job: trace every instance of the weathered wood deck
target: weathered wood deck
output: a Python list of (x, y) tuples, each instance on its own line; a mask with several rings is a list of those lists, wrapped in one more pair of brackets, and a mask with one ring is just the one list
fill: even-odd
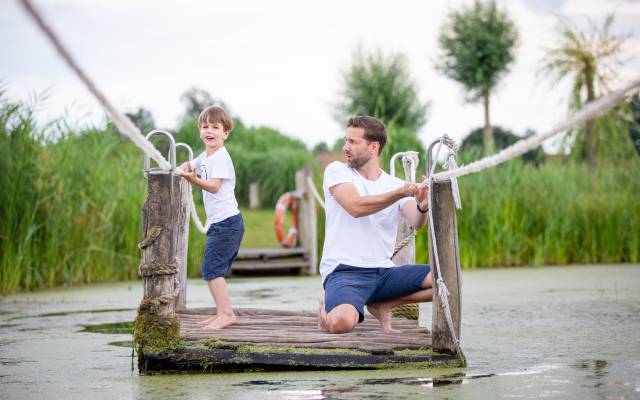
[(362, 369), (408, 367), (421, 368), (439, 365), (456, 366), (462, 363), (456, 356), (431, 352), (431, 336), (428, 330), (418, 326), (417, 321), (404, 319), (394, 319), (393, 326), (403, 333), (383, 333), (378, 322), (370, 315), (349, 334), (330, 334), (317, 330), (317, 317), (314, 313), (251, 309), (237, 309), (238, 320), (236, 325), (217, 331), (204, 330), (198, 323), (214, 313), (214, 308), (203, 309), (192, 309), (179, 312), (181, 347), (158, 353), (146, 353), (142, 355), (141, 366), (144, 372), (217, 371), (262, 370), (341, 369)]

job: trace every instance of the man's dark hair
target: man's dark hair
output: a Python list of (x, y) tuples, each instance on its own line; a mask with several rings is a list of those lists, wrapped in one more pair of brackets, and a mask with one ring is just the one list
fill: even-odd
[(381, 121), (376, 118), (369, 116), (354, 116), (349, 119), (347, 123), (347, 127), (362, 128), (364, 129), (364, 138), (370, 142), (374, 141), (379, 143), (379, 149), (378, 154), (380, 155), (386, 143), (387, 139), (386, 127)]

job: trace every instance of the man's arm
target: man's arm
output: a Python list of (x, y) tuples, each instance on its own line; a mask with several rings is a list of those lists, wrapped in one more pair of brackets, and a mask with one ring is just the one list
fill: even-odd
[(361, 196), (353, 183), (345, 182), (332, 186), (329, 190), (336, 200), (352, 217), (357, 218), (373, 214), (389, 206), (398, 200), (405, 197), (414, 195), (417, 190), (416, 184), (406, 183), (397, 189), (386, 193), (375, 195)]

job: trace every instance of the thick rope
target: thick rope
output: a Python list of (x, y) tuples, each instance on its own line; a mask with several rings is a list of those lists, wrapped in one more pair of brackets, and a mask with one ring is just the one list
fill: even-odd
[[(451, 337), (456, 347), (456, 352), (461, 356), (460, 342), (455, 333), (453, 322), (448, 301), (449, 292), (443, 279), (442, 274), (440, 269), (439, 256), (433, 221), (434, 221), (431, 204), (433, 203), (433, 190), (434, 174), (439, 154), (443, 144), (449, 148), (450, 152), (447, 158), (449, 160), (455, 159), (455, 151), (452, 157), (451, 149), (458, 149), (452, 139), (445, 135), (438, 145), (433, 163), (429, 172), (429, 178), (425, 181), (429, 187), (428, 230), (431, 237), (434, 256), (434, 263), (436, 267), (438, 278), (436, 282), (435, 289), (440, 299), (440, 304), (445, 316)], [(447, 163), (446, 167), (451, 168), (455, 163), (455, 161), (452, 163)], [(452, 181), (456, 179), (453, 177)]]
[(198, 231), (204, 234), (207, 234), (206, 226), (201, 222), (197, 213), (196, 206), (194, 202), (193, 191), (193, 185), (189, 184), (190, 189), (188, 194), (189, 198), (191, 218)]
[(317, 190), (313, 181), (310, 176), (307, 176), (306, 181), (308, 187), (310, 188), (311, 192), (316, 200), (320, 205), (325, 210), (325, 206), (324, 201)]
[(61, 56), (82, 81), (88, 89), (109, 114), (119, 131), (133, 141), (135, 145), (151, 158), (155, 160), (161, 168), (171, 170), (172, 168), (170, 164), (154, 146), (143, 136), (138, 128), (133, 124), (131, 120), (117, 110), (112, 105), (103, 93), (97, 87), (94, 83), (77, 64), (58, 38), (35, 9), (29, 0), (20, 0), (28, 13), (51, 42)]
[[(46, 23), (39, 13), (35, 9), (29, 0), (20, 0), (28, 13), (51, 42), (61, 56), (69, 66), (77, 75), (96, 99), (106, 110), (111, 117), (114, 123), (120, 132), (129, 139), (148, 156), (156, 161), (161, 168), (171, 170), (172, 166), (153, 145), (145, 138), (137, 127), (133, 124), (131, 120), (117, 110), (95, 84), (74, 60), (50, 27)], [(207, 233), (204, 224), (199, 220), (193, 199), (193, 195), (191, 191), (190, 198), (190, 212), (194, 223), (197, 229), (202, 233)], [(179, 169), (180, 168), (176, 168), (176, 173)]]
[[(521, 140), (497, 153), (456, 169), (441, 172), (432, 177), (436, 181), (445, 181), (453, 177), (458, 177), (479, 172), (490, 167), (496, 166), (521, 155), (541, 145), (545, 140), (594, 118), (606, 110), (610, 108), (629, 95), (634, 90), (640, 87), (640, 79), (637, 79), (618, 90), (593, 102), (588, 103), (579, 111), (563, 122), (558, 124), (548, 132), (525, 139)], [(421, 185), (422, 188), (429, 182), (425, 181)]]

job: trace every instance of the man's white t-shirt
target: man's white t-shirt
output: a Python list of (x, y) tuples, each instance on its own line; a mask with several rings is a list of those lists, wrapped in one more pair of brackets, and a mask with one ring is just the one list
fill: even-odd
[(385, 193), (396, 189), (404, 184), (402, 180), (381, 171), (381, 175), (375, 180), (364, 179), (355, 169), (349, 167), (344, 163), (336, 161), (330, 164), (324, 172), (323, 186), (326, 218), (325, 225), (325, 238), (320, 269), (323, 282), (330, 273), (340, 264), (345, 264), (357, 267), (374, 268), (387, 268), (396, 266), (391, 260), (395, 246), (398, 223), (402, 205), (409, 197), (397, 201), (388, 207), (376, 213), (364, 217), (354, 218), (340, 205), (330, 192), (330, 188), (341, 183), (353, 183), (361, 196), (373, 195)]
[(208, 180), (216, 178), (222, 178), (222, 183), (217, 193), (212, 193), (202, 189), (203, 200), (207, 217), (207, 229), (210, 224), (219, 222), (227, 218), (235, 215), (239, 213), (238, 205), (234, 193), (236, 178), (233, 163), (229, 154), (224, 145), (208, 157), (206, 151), (202, 153), (195, 159), (191, 161), (191, 166), (203, 180)]

